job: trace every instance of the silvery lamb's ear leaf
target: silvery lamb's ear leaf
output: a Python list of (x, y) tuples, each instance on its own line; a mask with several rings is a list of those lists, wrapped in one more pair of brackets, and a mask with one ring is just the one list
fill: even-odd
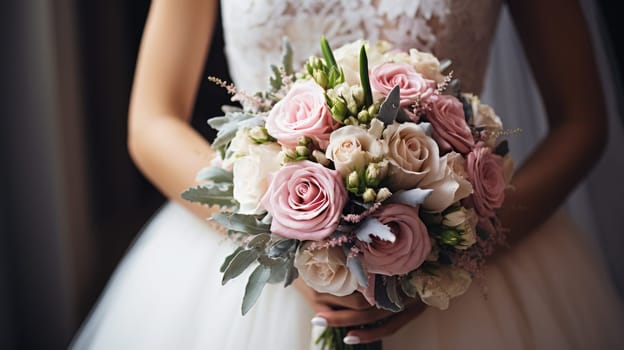
[(283, 239), (285, 240), (280, 240), (274, 243), (269, 249), (268, 256), (272, 258), (285, 257), (289, 255), (289, 253), (293, 252), (297, 249), (298, 241), (294, 239)]
[(271, 271), (270, 277), (268, 283), (273, 284), (283, 282), (287, 274), (288, 268), (287, 260), (282, 262), (274, 265), (269, 266)]
[(389, 203), (399, 203), (410, 206), (415, 207), (423, 203), (426, 199), (433, 191), (432, 189), (425, 189), (416, 188), (409, 190), (401, 190), (394, 193), (392, 195), (387, 201)]
[(394, 87), (381, 105), (379, 111), (377, 118), (384, 122), (385, 126), (391, 124), (396, 120), (398, 112), (400, 108), (400, 89), (398, 85)]
[(274, 65), (270, 65), (271, 71), (272, 69), (273, 74), (270, 78), (269, 76), (269, 81), (271, 88), (275, 91), (280, 90), (283, 84), (283, 80), (282, 73), (278, 67)]
[(358, 281), (358, 284), (366, 289), (368, 286), (368, 277), (366, 272), (362, 264), (359, 256), (350, 256), (348, 248), (343, 244), (343, 249), (347, 257), (346, 264), (352, 274), (354, 274)]
[(383, 309), (395, 312), (401, 311), (400, 307), (391, 301), (387, 293), (387, 288), (385, 284), (381, 275), (375, 275), (375, 285), (374, 296), (377, 307)]
[(233, 259), (239, 252), (243, 250), (243, 248), (242, 247), (238, 247), (234, 252), (226, 257), (220, 268), (220, 272), (222, 273), (225, 272), (225, 271)]
[(288, 258), (286, 265), (287, 269), (286, 274), (284, 278), (284, 287), (287, 287), (292, 284), (292, 283), (299, 275), (297, 268), (294, 265), (294, 258), (290, 258), (289, 260)]
[(371, 236), (375, 236), (381, 239), (386, 241), (393, 242), (396, 240), (396, 236), (391, 232), (390, 227), (382, 223), (377, 219), (373, 217), (366, 217), (354, 231), (357, 238), (361, 241), (368, 243), (372, 242)]
[(247, 126), (251, 127), (256, 125), (260, 125), (263, 122), (261, 117), (252, 114), (242, 113), (229, 113), (224, 116), (212, 118), (208, 120), (208, 124), (213, 128), (218, 130), (217, 135), (211, 146), (215, 148), (225, 147), (235, 136), (239, 128), (243, 126)]
[(251, 249), (264, 249), (271, 238), (269, 233), (263, 233), (255, 236), (247, 243), (247, 247)]
[(398, 292), (398, 288), (397, 277), (393, 276), (386, 279), (386, 292), (390, 301), (394, 304), (401, 309), (403, 309), (404, 305), (402, 300)]
[(201, 185), (194, 187), (188, 189), (181, 194), (181, 197), (186, 200), (192, 202), (210, 206), (216, 205), (222, 208), (232, 208), (237, 206), (238, 204), (233, 197), (233, 187), (231, 184), (223, 183), (219, 184), (209, 183), (207, 184)]
[(215, 183), (224, 183), (233, 184), (233, 174), (230, 172), (219, 167), (210, 166), (202, 169), (197, 173), (196, 177), (196, 181), (211, 181)]
[(400, 282), (401, 288), (402, 290), (405, 295), (411, 298), (415, 298), (419, 295), (418, 294), (416, 287), (413, 285), (411, 281), (412, 277), (408, 275), (404, 278), (402, 278)]
[(259, 252), (256, 250), (242, 250), (234, 257), (224, 272), (222, 280), (222, 285), (224, 285), (230, 280), (238, 276), (254, 262), (259, 256)]
[(284, 37), (282, 41), (282, 54), (281, 61), (284, 68), (286, 74), (290, 75), (294, 74), (293, 57), (293, 51), (291, 46), (287, 38), (288, 37)]
[(216, 213), (212, 215), (212, 219), (229, 230), (239, 232), (251, 234), (258, 234), (270, 232), (270, 225), (264, 224), (253, 215), (236, 214), (228, 213)]
[(271, 270), (269, 267), (262, 265), (258, 265), (252, 273), (249, 278), (247, 284), (245, 288), (245, 293), (243, 298), (242, 309), (242, 315), (245, 315), (251, 308), (255, 303), (260, 295), (264, 287), (269, 280), (271, 274)]

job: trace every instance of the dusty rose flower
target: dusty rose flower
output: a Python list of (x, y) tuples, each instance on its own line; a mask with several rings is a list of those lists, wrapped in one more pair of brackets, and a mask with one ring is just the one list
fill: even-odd
[(431, 244), (427, 229), (419, 217), (418, 208), (402, 204), (387, 204), (374, 213), (373, 217), (383, 224), (387, 225), (395, 236), (394, 242), (383, 240), (377, 237), (371, 232), (371, 242), (357, 241), (362, 253), (362, 260), (369, 273), (376, 273), (390, 276), (408, 273), (421, 265), (427, 257), (431, 249)]
[(457, 98), (447, 95), (435, 96), (431, 97), (431, 110), (427, 113), (427, 117), (434, 129), (433, 135), (441, 149), (445, 152), (453, 150), (463, 154), (468, 153), (474, 146), (474, 140), (471, 131), (466, 122), (462, 103)]
[(469, 179), (473, 185), (473, 199), (474, 207), (481, 216), (487, 217), (491, 217), (495, 215), (495, 210), (502, 206), (504, 199), (505, 182), (502, 157), (494, 154), (491, 151), (484, 143), (478, 143), (474, 150), (467, 155), (467, 171)]
[(385, 55), (388, 60), (393, 62), (410, 64), (415, 70), (423, 75), (427, 79), (433, 80), (439, 83), (443, 82), (445, 78), (440, 71), (440, 61), (433, 55), (426, 52), (422, 52), (415, 49), (410, 49), (408, 53), (402, 51), (396, 52), (398, 53), (389, 52)]
[(305, 281), (307, 285), (319, 292), (324, 293), (328, 293), (339, 296), (344, 296), (352, 293), (358, 288), (358, 282), (356, 276), (352, 274), (346, 265), (346, 257), (341, 247), (330, 247), (313, 250), (308, 249), (313, 242), (310, 241), (303, 243), (295, 257), (294, 264), (298, 271), (301, 278)]
[(302, 240), (321, 240), (332, 234), (335, 230), (339, 222), (342, 210), (347, 200), (347, 194), (342, 182), (342, 178), (338, 172), (324, 167), (320, 164), (308, 161), (287, 163), (273, 177), (266, 193), (262, 200), (262, 204), (272, 216), (271, 232), (284, 237)]
[(266, 128), (270, 135), (277, 139), (279, 143), (288, 148), (294, 148), (302, 136), (306, 136), (311, 138), (317, 142), (323, 150), (326, 146), (330, 135), (336, 125), (325, 99), (324, 90), (313, 81), (309, 80), (304, 80), (295, 82), (284, 98), (277, 103), (270, 111), (266, 121)]
[(381, 99), (388, 95), (393, 88), (398, 85), (400, 88), (400, 106), (404, 108), (416, 122), (417, 121), (411, 110), (412, 105), (418, 101), (425, 101), (435, 94), (436, 84), (433, 80), (426, 79), (409, 64), (399, 63), (385, 63), (373, 68), (370, 73), (371, 86), (376, 99)]

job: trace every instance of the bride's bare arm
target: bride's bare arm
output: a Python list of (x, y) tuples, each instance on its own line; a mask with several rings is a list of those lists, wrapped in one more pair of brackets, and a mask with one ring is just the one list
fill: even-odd
[(210, 163), (213, 153), (208, 143), (189, 126), (189, 122), (207, 50), (211, 39), (217, 8), (217, 2), (213, 0), (157, 0), (152, 3), (143, 36), (136, 69), (129, 110), (128, 139), (128, 147), (133, 160), (143, 173), (166, 196), (183, 204), (203, 218), (210, 216), (210, 209), (182, 201), (179, 196), (183, 190), (193, 184), (194, 176), (198, 170)]
[(538, 0), (508, 0), (510, 10), (541, 92), (548, 116), (549, 132), (542, 142), (518, 171), (513, 180), (516, 190), (508, 194), (506, 209), (503, 214), (503, 224), (511, 228), (512, 239), (519, 238), (550, 216), (585, 175), (599, 158), (606, 143), (607, 120), (598, 72), (595, 64), (589, 35), (581, 9), (577, 1), (563, 0), (542, 1)]

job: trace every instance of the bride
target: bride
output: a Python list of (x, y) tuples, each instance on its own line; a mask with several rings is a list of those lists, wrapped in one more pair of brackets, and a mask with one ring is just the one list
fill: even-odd
[[(442, 311), (417, 304), (396, 315), (372, 308), (357, 294), (341, 298), (314, 292), (303, 285), (285, 289), (277, 285), (268, 286), (251, 312), (242, 318), (240, 310), (245, 277), (220, 286), (219, 265), (232, 248), (223, 235), (205, 222), (213, 210), (181, 201), (179, 194), (191, 184), (196, 172), (210, 163), (214, 155), (209, 145), (188, 123), (213, 28), (218, 4), (215, 0), (158, 1), (153, 2), (145, 29), (136, 72), (129, 115), (129, 148), (136, 165), (171, 201), (151, 221), (115, 273), (98, 304), (72, 344), (75, 349), (304, 349), (311, 347), (314, 332), (325, 326), (345, 326), (375, 323), (375, 327), (350, 331), (347, 343), (367, 343), (383, 338), (385, 349), (504, 349), (614, 349), (624, 344), (622, 305), (594, 248), (559, 207), (595, 163), (605, 144), (606, 112), (588, 34), (579, 5), (572, 1), (508, 0), (508, 6), (535, 75), (548, 116), (549, 132), (517, 171), (502, 216), (504, 224), (511, 229), (510, 245), (489, 262), (483, 283), (488, 293), (476, 282), (466, 294), (454, 300), (449, 310)], [(270, 63), (278, 62), (281, 38), (288, 35), (299, 63), (317, 50), (319, 36), (325, 33), (335, 47), (359, 38), (388, 41), (401, 48), (419, 48), (453, 60), (453, 68), (465, 91), (482, 92), (489, 53), (502, 5), (499, 0), (433, 0), (411, 1), (370, 0), (240, 1), (221, 1), (227, 53), (233, 78), (239, 88), (251, 92), (265, 88)], [(513, 91), (517, 100), (529, 95), (513, 80), (506, 80), (503, 89)], [(540, 116), (523, 114), (517, 118), (535, 118)]]

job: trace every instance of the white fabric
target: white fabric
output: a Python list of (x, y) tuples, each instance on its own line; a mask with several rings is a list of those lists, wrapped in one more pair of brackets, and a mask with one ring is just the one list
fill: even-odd
[[(246, 317), (239, 316), (245, 277), (232, 281), (222, 288), (218, 270), (223, 258), (233, 249), (218, 232), (177, 205), (169, 203), (150, 223), (118, 269), (97, 306), (71, 347), (78, 349), (307, 349), (319, 329), (310, 327), (311, 310), (295, 290), (272, 286), (266, 288), (258, 303)], [(482, 284), (474, 283), (466, 294), (452, 301), (447, 312), (430, 308), (384, 342), (384, 349), (616, 349), (624, 346), (621, 331), (624, 327), (623, 309), (595, 249), (563, 213), (558, 213), (526, 239), (511, 249), (505, 249), (498, 258), (489, 264)], [(456, 69), (458, 77), (470, 76), (466, 84), (480, 90), (482, 75), (470, 75), (471, 69), (485, 71), (488, 51), (500, 6), (498, 1), (416, 1), (403, 3), (396, 1), (333, 1), (242, 0), (222, 2), (228, 56), (236, 84), (249, 91), (263, 87), (268, 73), (263, 67), (279, 59), (279, 43), (283, 34), (289, 34), (299, 60), (316, 51), (320, 34), (326, 34), (336, 46), (359, 37), (393, 39), (408, 46), (420, 46), (420, 35), (434, 50), (469, 58), (463, 69)], [(505, 49), (519, 50), (516, 41), (509, 41), (509, 17), (503, 16), (486, 85), (499, 88), (508, 95), (486, 94), (503, 117), (539, 110), (539, 105), (518, 106), (515, 100), (539, 101), (534, 85), (524, 79), (510, 81), (527, 73), (526, 63), (510, 64)], [(513, 139), (512, 149), (520, 159), (531, 149), (545, 129), (543, 114), (536, 113), (532, 119), (504, 119), (508, 127), (521, 126), (528, 131)], [(392, 36), (378, 35), (388, 22), (398, 23), (411, 17), (424, 21), (428, 29), (416, 25), (418, 32), (400, 31)], [(488, 290), (486, 298), (482, 286)]]

